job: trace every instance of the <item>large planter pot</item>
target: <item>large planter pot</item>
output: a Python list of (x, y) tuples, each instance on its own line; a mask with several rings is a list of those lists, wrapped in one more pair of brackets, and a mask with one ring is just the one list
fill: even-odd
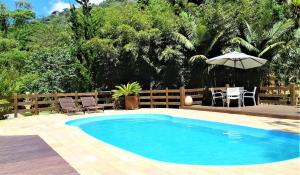
[(131, 110), (138, 109), (139, 107), (139, 97), (137, 96), (126, 96), (125, 99), (125, 107), (127, 110)]

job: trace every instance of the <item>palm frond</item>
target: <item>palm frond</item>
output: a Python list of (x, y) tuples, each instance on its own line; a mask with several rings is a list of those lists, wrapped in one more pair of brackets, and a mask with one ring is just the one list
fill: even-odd
[(257, 48), (247, 41), (242, 38), (238, 37), (234, 37), (236, 38), (232, 38), (230, 42), (233, 43), (238, 44), (244, 47), (248, 50), (250, 51), (254, 51), (258, 53), (259, 51)]
[(173, 48), (169, 46), (167, 47), (166, 47), (164, 51), (163, 51), (159, 57), (160, 62), (161, 61), (165, 61), (166, 62), (172, 59), (181, 60), (183, 57), (184, 59), (184, 54), (175, 48)]
[(194, 64), (196, 62), (203, 61), (209, 59), (204, 55), (196, 55), (194, 56), (189, 59), (189, 63), (192, 64)]
[(295, 30), (295, 35), (294, 33), (295, 38), (300, 39), (300, 28), (296, 29), (298, 30)]
[(138, 82), (134, 82), (132, 83), (127, 83), (126, 85), (116, 86), (115, 85), (116, 90), (113, 90), (113, 97), (114, 99), (118, 99), (119, 97), (133, 95), (138, 95), (142, 90), (142, 89), (139, 83)]
[(213, 40), (210, 44), (209, 48), (206, 50), (205, 55), (211, 51), (215, 45), (223, 35), (224, 35), (225, 31), (222, 31), (220, 32), (215, 36)]
[(253, 31), (251, 27), (247, 21), (245, 19), (245, 22), (247, 31), (251, 36), (253, 33)]
[(266, 43), (269, 44), (275, 41), (281, 37), (281, 36), (287, 32), (293, 27), (294, 27), (295, 23), (293, 20), (290, 19), (285, 21), (280, 21), (273, 25), (272, 29), (268, 32), (267, 36), (269, 39), (270, 40)]
[(245, 20), (246, 28), (245, 27), (246, 32), (245, 36), (247, 42), (248, 40), (248, 43), (252, 43), (256, 41), (257, 39), (257, 35), (248, 22)]
[(184, 45), (187, 49), (192, 50), (196, 49), (195, 48), (192, 42), (186, 37), (182, 34), (177, 32), (173, 32), (173, 34), (175, 38), (176, 41), (182, 45)]
[(260, 53), (258, 56), (260, 57), (274, 48), (275, 48), (281, 45), (285, 44), (285, 42), (279, 42), (272, 44), (267, 47), (261, 52)]

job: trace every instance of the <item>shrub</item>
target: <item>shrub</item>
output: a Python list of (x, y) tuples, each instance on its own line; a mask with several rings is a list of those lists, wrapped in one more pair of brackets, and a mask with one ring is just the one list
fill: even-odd
[(6, 119), (5, 115), (11, 113), (11, 107), (7, 105), (11, 104), (6, 100), (0, 100), (0, 105), (4, 105), (5, 106), (1, 106), (0, 109), (0, 120), (2, 120)]

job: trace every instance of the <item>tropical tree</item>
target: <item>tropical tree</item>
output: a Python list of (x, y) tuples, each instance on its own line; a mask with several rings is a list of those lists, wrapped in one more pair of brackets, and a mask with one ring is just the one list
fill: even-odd
[(15, 2), (15, 5), (17, 9), (25, 9), (29, 10), (32, 9), (32, 4), (26, 0), (19, 0)]
[[(279, 48), (285, 44), (286, 44), (284, 37), (287, 33), (291, 31), (295, 24), (293, 20), (289, 19), (284, 21), (280, 21), (273, 25), (273, 26), (270, 30), (266, 31), (262, 34), (258, 34), (255, 30), (253, 30), (251, 26), (245, 21), (246, 26), (244, 30), (245, 36), (244, 38), (240, 37), (236, 37), (231, 40), (232, 43), (237, 44), (241, 46), (251, 52), (255, 52), (258, 57), (264, 57), (268, 54), (273, 51), (274, 52), (278, 51)], [(272, 57), (265, 57), (271, 61)]]
[(8, 23), (9, 19), (8, 21), (9, 14), (8, 10), (5, 5), (5, 4), (0, 3), (0, 31), (4, 33), (4, 36), (6, 36), (8, 31), (9, 24)]
[(30, 83), (26, 83), (22, 88), (23, 91), (35, 92), (42, 93), (65, 92), (73, 92), (79, 89), (84, 90), (85, 85), (84, 83), (85, 79), (77, 79), (80, 70), (77, 65), (76, 58), (72, 56), (69, 48), (45, 48), (34, 52), (30, 57), (26, 64), (25, 69), (28, 73), (32, 75)]
[(14, 21), (14, 25), (18, 27), (19, 26), (21, 26), (33, 19), (35, 18), (35, 14), (32, 10), (32, 5), (26, 0), (20, 0), (15, 2), (16, 6), (16, 10), (12, 12), (11, 12), (10, 16)]

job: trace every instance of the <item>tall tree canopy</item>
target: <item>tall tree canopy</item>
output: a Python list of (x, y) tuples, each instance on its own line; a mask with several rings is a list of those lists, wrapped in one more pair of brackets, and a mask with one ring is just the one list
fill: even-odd
[(47, 17), (37, 19), (30, 3), (25, 0), (18, 0), (16, 4), (16, 9), (12, 11), (7, 8), (5, 4), (0, 4), (0, 78), (3, 83), (0, 84), (0, 94), (7, 94), (17, 92), (90, 91), (95, 89), (110, 90), (117, 84), (137, 81), (141, 83), (144, 88), (177, 88), (183, 85), (190, 87), (221, 86), (232, 81), (232, 68), (220, 66), (210, 66), (205, 63), (205, 59), (232, 51), (240, 51), (250, 55), (259, 56), (269, 60), (268, 64), (261, 68), (237, 71), (237, 85), (249, 86), (265, 84), (283, 85), (293, 82), (300, 84), (300, 22), (299, 18), (300, 6), (297, 0), (290, 1), (270, 0), (178, 0), (107, 0), (98, 5), (93, 4), (88, 0), (76, 0), (77, 5), (71, 5), (70, 9), (55, 13)]

